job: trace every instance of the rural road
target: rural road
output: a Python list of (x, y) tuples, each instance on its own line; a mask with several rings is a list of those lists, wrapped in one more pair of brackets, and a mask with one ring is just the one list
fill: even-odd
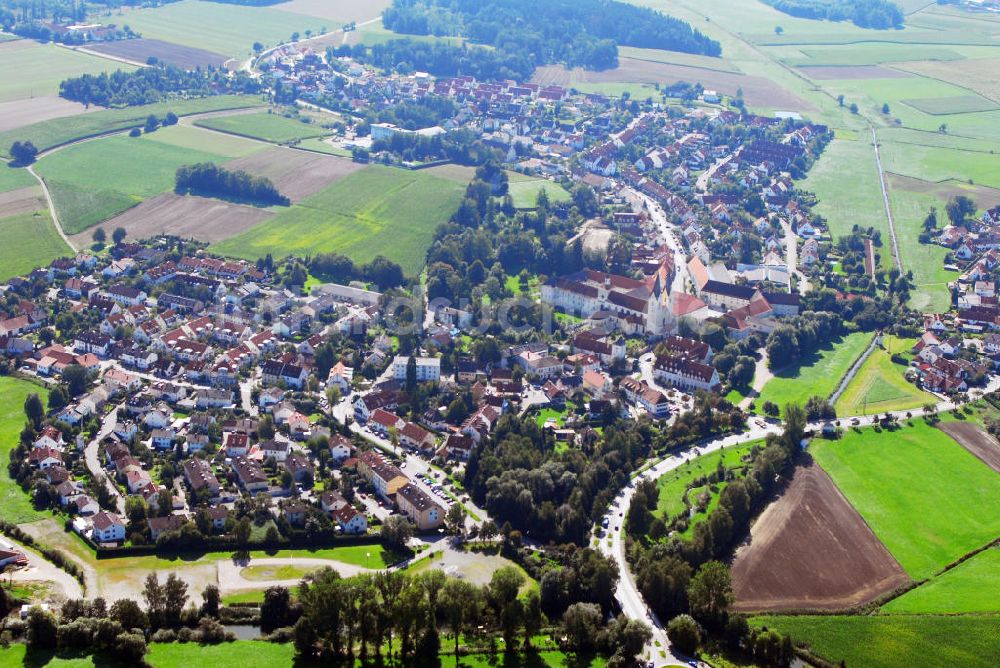
[(125, 500), (117, 486), (109, 479), (100, 462), (99, 455), (99, 444), (106, 437), (111, 434), (117, 424), (117, 411), (125, 404), (120, 404), (103, 418), (101, 428), (97, 435), (85, 447), (84, 452), (86, 466), (95, 480), (102, 480), (115, 499), (118, 513), (123, 516), (125, 515)]
[(74, 254), (78, 250), (70, 241), (66, 234), (60, 221), (52, 198), (46, 183), (34, 170), (33, 166), (27, 166), (27, 171), (37, 180), (41, 187), (47, 203), (53, 223), (58, 233), (64, 242)]
[(893, 254), (895, 263), (902, 274), (904, 271), (899, 252), (897, 239), (885, 175), (881, 161), (876, 129), (873, 124), (870, 128), (876, 163), (885, 211), (888, 223)]

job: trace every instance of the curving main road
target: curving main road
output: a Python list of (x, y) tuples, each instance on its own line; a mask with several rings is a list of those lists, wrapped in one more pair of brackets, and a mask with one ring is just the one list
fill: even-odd
[[(651, 625), (653, 632), (652, 640), (645, 650), (645, 659), (656, 667), (687, 663), (690, 658), (675, 651), (666, 636), (665, 627), (668, 620), (661, 620), (651, 614), (636, 584), (625, 555), (624, 525), (637, 482), (645, 480), (655, 480), (692, 459), (727, 447), (766, 437), (769, 434), (779, 434), (784, 430), (781, 422), (764, 422), (754, 418), (748, 431), (724, 437), (692, 447), (682, 453), (665, 457), (655, 461), (651, 466), (632, 477), (628, 485), (615, 496), (604, 518), (608, 519), (609, 529), (603, 532), (598, 528), (600, 537), (598, 547), (602, 553), (614, 559), (619, 568), (620, 574), (616, 595), (624, 613), (631, 618), (644, 620)], [(877, 421), (873, 416), (839, 417), (840, 424), (850, 424), (856, 419), (860, 425), (870, 425)], [(934, 413), (951, 411), (957, 405), (947, 400), (943, 400), (935, 406)], [(1000, 390), (1000, 377), (994, 377), (981, 392), (985, 393)], [(900, 411), (890, 412), (898, 420), (906, 419), (907, 412), (918, 416), (918, 411)], [(809, 423), (806, 428), (817, 433), (827, 421)]]

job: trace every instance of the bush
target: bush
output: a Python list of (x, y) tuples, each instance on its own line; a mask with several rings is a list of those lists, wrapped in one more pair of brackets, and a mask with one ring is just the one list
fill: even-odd
[(667, 636), (671, 643), (677, 647), (682, 653), (689, 655), (694, 655), (700, 645), (701, 639), (701, 629), (698, 623), (689, 615), (683, 614), (675, 617), (670, 621), (667, 627)]
[(158, 643), (171, 643), (177, 641), (177, 633), (172, 629), (159, 629), (151, 635), (151, 642)]

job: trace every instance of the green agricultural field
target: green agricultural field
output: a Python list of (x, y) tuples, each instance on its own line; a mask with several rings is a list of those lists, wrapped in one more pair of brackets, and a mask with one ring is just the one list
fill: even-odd
[(22, 40), (3, 46), (0, 56), (0, 102), (43, 96), (58, 95), (60, 82), (67, 78), (87, 74), (97, 74), (121, 69), (131, 71), (134, 67), (95, 56), (75, 51), (52, 44), (40, 44), (31, 40)]
[(241, 58), (250, 57), (252, 44), (257, 41), (268, 47), (289, 41), (293, 32), (298, 32), (304, 40), (307, 29), (318, 34), (324, 26), (328, 29), (340, 26), (335, 22), (267, 7), (254, 7), (186, 0), (153, 8), (137, 9), (123, 14), (121, 21), (146, 37), (207, 50), (227, 56)]
[[(805, 179), (797, 183), (798, 189), (815, 193), (820, 201), (813, 211), (827, 220), (831, 235), (834, 239), (849, 234), (855, 224), (865, 227), (873, 227), (881, 232), (883, 240), (889, 241), (888, 228), (870, 133), (862, 133), (857, 140), (837, 138), (828, 145)], [(891, 253), (883, 252), (883, 263), (891, 263)]]
[(0, 193), (38, 185), (37, 180), (25, 168), (15, 168), (11, 167), (7, 164), (0, 163)]
[(548, 180), (529, 176), (515, 172), (508, 172), (509, 182), (509, 192), (517, 209), (530, 209), (536, 206), (538, 196), (541, 191), (545, 191), (551, 203), (561, 203), (571, 201), (571, 194), (559, 184)]
[[(743, 467), (743, 461), (753, 448), (761, 445), (762, 441), (753, 441), (726, 448), (693, 459), (656, 480), (659, 491), (658, 503), (654, 514), (665, 521), (685, 511), (689, 506), (684, 500), (684, 493), (692, 482), (698, 478), (716, 471), (720, 463), (728, 470), (737, 471)], [(727, 483), (722, 482), (711, 488), (707, 485), (691, 490), (688, 497), (689, 503), (693, 504), (695, 497), (706, 491), (711, 496), (704, 513), (696, 513), (691, 519), (688, 528), (679, 535), (686, 538), (691, 536), (696, 525), (706, 520), (717, 506), (721, 494)]]
[(790, 635), (796, 644), (807, 644), (813, 652), (834, 663), (844, 660), (847, 666), (863, 666), (867, 668), (909, 668), (917, 666), (960, 666), (964, 668), (989, 668), (995, 665), (995, 657), (1000, 655), (1000, 616), (879, 615), (871, 616), (767, 616), (751, 618), (752, 626), (766, 626)]
[(408, 276), (417, 275), (424, 263), (425, 254), (437, 226), (447, 221), (457, 208), (464, 191), (462, 184), (419, 172), (372, 165), (342, 179), (248, 231), (215, 245), (213, 249), (221, 254), (253, 260), (269, 253), (277, 258), (293, 254), (305, 255), (323, 252), (338, 252), (346, 254), (359, 263), (367, 262), (380, 254), (400, 264)]
[(948, 61), (962, 59), (962, 54), (948, 48), (896, 43), (868, 42), (853, 44), (846, 48), (842, 46), (823, 46), (802, 47), (798, 50), (801, 56), (782, 58), (787, 64), (795, 66), (852, 66), (875, 65), (884, 63), (926, 60)]
[(876, 349), (860, 368), (858, 373), (845, 389), (835, 406), (838, 415), (843, 416), (865, 415), (920, 408), (927, 403), (934, 403), (938, 400), (932, 395), (921, 390), (904, 378), (906, 366), (895, 364), (891, 358), (892, 353), (908, 352), (914, 343), (912, 339), (899, 340), (889, 336), (884, 339), (886, 349)]
[(53, 260), (70, 254), (70, 249), (59, 235), (47, 210), (43, 210), (0, 218), (0, 233), (6, 241), (0, 250), (0, 280), (6, 280), (15, 276), (27, 274), (34, 268), (47, 265)]
[(277, 143), (288, 143), (303, 139), (321, 136), (329, 132), (317, 124), (307, 123), (275, 113), (262, 112), (251, 114), (237, 114), (230, 116), (218, 116), (197, 120), (194, 125), (252, 138)]
[(135, 138), (122, 135), (107, 137), (70, 146), (42, 158), (35, 169), (44, 178), (53, 198), (60, 221), (68, 234), (79, 233), (151, 197), (173, 189), (177, 167), (200, 162), (222, 162), (263, 149), (264, 145), (187, 126), (177, 125)]
[(787, 368), (780, 370), (764, 387), (759, 398), (754, 401), (759, 411), (765, 401), (771, 401), (782, 407), (791, 402), (803, 403), (812, 396), (829, 397), (836, 389), (840, 381), (852, 365), (868, 346), (872, 339), (872, 334), (859, 332), (847, 335), (835, 344), (816, 353)]
[(949, 614), (960, 613), (979, 613), (1000, 612), (1000, 598), (996, 595), (1000, 587), (1000, 548), (995, 547), (986, 550), (954, 568), (888, 603), (881, 611), (885, 613)]
[(975, 113), (995, 110), (999, 108), (997, 104), (978, 95), (966, 95), (962, 96), (908, 99), (902, 99), (902, 103), (930, 115), (945, 115), (965, 113)]
[(252, 96), (223, 95), (185, 100), (174, 100), (148, 105), (106, 110), (70, 117), (44, 121), (10, 131), (0, 132), (0, 156), (9, 158), (9, 148), (13, 141), (29, 140), (41, 151), (79, 139), (125, 130), (143, 125), (148, 115), (153, 114), (162, 118), (166, 113), (171, 111), (180, 116), (224, 110), (249, 108), (262, 105), (260, 98)]
[(12, 449), (17, 445), (25, 420), (23, 409), (24, 402), (28, 395), (36, 392), (45, 404), (48, 394), (45, 388), (23, 380), (4, 375), (0, 380), (0, 505), (3, 509), (3, 517), (5, 521), (16, 523), (27, 522), (43, 518), (44, 514), (34, 509), (28, 496), (10, 477), (8, 471), (9, 456)]
[(996, 512), (1000, 499), (1000, 476), (938, 429), (927, 425), (922, 419), (914, 419), (913, 424), (895, 431), (849, 430), (839, 441), (814, 440), (810, 448), (819, 464), (830, 474), (836, 484), (910, 576), (916, 579), (926, 578), (960, 557), (1000, 536), (1000, 515)]

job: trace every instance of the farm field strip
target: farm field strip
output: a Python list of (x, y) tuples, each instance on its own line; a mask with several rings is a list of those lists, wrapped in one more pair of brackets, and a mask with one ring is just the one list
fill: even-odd
[(260, 98), (252, 96), (223, 95), (185, 100), (172, 100), (155, 104), (115, 109), (108, 109), (66, 118), (47, 120), (21, 127), (16, 130), (0, 132), (0, 156), (9, 158), (9, 147), (14, 140), (29, 140), (41, 151), (87, 138), (124, 131), (134, 127), (141, 127), (150, 113), (162, 118), (169, 111), (181, 116), (227, 110), (244, 109), (263, 105)]
[[(148, 198), (172, 190), (176, 171), (179, 166), (201, 162), (219, 162), (261, 150), (263, 146), (224, 135), (216, 135), (187, 126), (177, 125), (138, 137), (114, 136), (77, 144), (43, 157), (36, 166), (37, 173), (44, 178), (49, 187), (64, 231), (69, 234), (75, 234), (124, 211)], [(99, 164), (103, 168), (98, 170), (92, 167)]]
[(839, 441), (813, 440), (810, 449), (816, 459), (911, 577), (918, 579), (928, 577), (958, 558), (1000, 536), (1000, 516), (994, 511), (1000, 503), (1000, 476), (942, 432), (928, 425), (921, 419), (913, 419), (913, 426), (904, 426), (896, 431), (879, 433), (869, 429), (861, 431), (849, 430)]
[(270, 253), (276, 258), (295, 253), (342, 252), (361, 264), (380, 254), (401, 264), (407, 275), (416, 275), (423, 265), (426, 250), (438, 225), (447, 221), (457, 207), (465, 188), (461, 184), (422, 173), (373, 165), (352, 174), (313, 194), (268, 221), (213, 247), (218, 253), (252, 260)]
[(250, 55), (253, 42), (258, 41), (269, 47), (289, 40), (293, 32), (298, 32), (304, 39), (306, 30), (319, 34), (325, 28), (339, 27), (339, 22), (293, 13), (270, 7), (255, 7), (230, 4), (205, 3), (194, 0), (183, 0), (158, 7), (135, 9), (124, 12), (120, 20), (145, 37), (206, 50), (229, 57), (246, 57)]
[(252, 114), (237, 114), (230, 116), (217, 116), (195, 120), (194, 125), (214, 130), (275, 143), (286, 143), (308, 138), (324, 136), (330, 132), (316, 124), (309, 124), (274, 113), (261, 112)]
[(27, 39), (3, 43), (0, 47), (0, 102), (4, 102), (42, 96), (58, 95), (60, 82), (68, 77), (113, 71), (117, 69), (130, 70), (135, 68), (121, 63), (113, 63), (104, 58), (79, 52), (50, 43), (43, 44)]
[(186, 69), (192, 69), (196, 67), (221, 67), (228, 60), (227, 56), (203, 49), (185, 46), (150, 38), (135, 39), (89, 44), (85, 47), (86, 51), (112, 58), (118, 58), (145, 65), (150, 58)]

